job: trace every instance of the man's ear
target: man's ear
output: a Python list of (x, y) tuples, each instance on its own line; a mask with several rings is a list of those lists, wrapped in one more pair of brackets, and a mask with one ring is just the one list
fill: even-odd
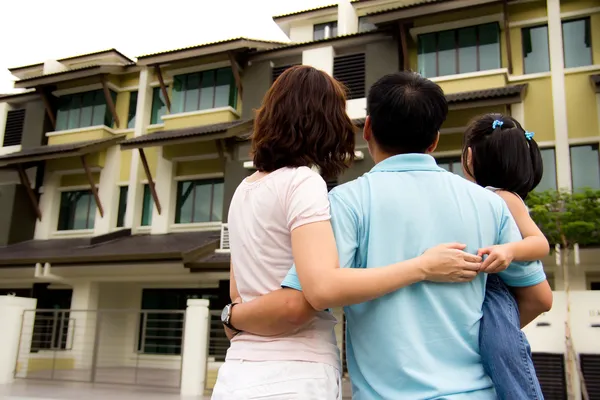
[(367, 142), (369, 142), (371, 140), (372, 136), (371, 121), (370, 116), (367, 116), (365, 120), (365, 121), (363, 129), (363, 139)]
[(436, 149), (438, 145), (440, 136), (439, 130), (438, 132), (435, 139), (431, 145), (430, 145), (426, 151), (427, 154), (433, 153)]

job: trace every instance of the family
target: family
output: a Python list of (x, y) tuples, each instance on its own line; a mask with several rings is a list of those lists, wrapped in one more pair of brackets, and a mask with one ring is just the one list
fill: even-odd
[(526, 338), (520, 329), (552, 306), (552, 293), (539, 260), (549, 252), (548, 242), (531, 218), (523, 201), (542, 179), (542, 157), (533, 136), (509, 115), (487, 114), (473, 120), (464, 133), (462, 163), (466, 180), (439, 167), (431, 154), (435, 151), (449, 107), (440, 86), (412, 72), (399, 72), (382, 77), (369, 89), (363, 135), (376, 166), (359, 178), (328, 191), (324, 178), (336, 177), (351, 165), (354, 157), (355, 129), (346, 112), (345, 88), (327, 74), (309, 66), (295, 66), (283, 73), (269, 90), (256, 114), (252, 143), (252, 157), (257, 171), (238, 186), (231, 203), (229, 217), (231, 256), (231, 303), (224, 308), (221, 319), (232, 342), (211, 397), (216, 400), (243, 399), (341, 399), (341, 362), (333, 326), (337, 323), (329, 309), (343, 306), (347, 321), (346, 342), (347, 364), (355, 400), (442, 399), (454, 400), (521, 399), (543, 399)]

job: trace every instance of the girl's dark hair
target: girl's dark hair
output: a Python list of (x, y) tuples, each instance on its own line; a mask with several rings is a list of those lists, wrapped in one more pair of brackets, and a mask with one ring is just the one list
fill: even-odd
[[(492, 113), (474, 119), (469, 125), (464, 135), (462, 160), (465, 171), (482, 187), (490, 186), (517, 193), (523, 200), (539, 184), (543, 173), (543, 165), (540, 151), (538, 145), (532, 138), (528, 139), (525, 131), (517, 120), (511, 117)], [(472, 169), (468, 164), (468, 151), (470, 147), (472, 152)], [(493, 121), (502, 122), (496, 126)]]
[(346, 100), (345, 89), (340, 83), (324, 72), (309, 66), (296, 66), (288, 69), (277, 79), (266, 94), (261, 107), (257, 110), (252, 137), (252, 153), (254, 164), (259, 171), (271, 172), (282, 167), (318, 166), (323, 176), (327, 178), (334, 178), (349, 167), (354, 158), (355, 128), (346, 111)]

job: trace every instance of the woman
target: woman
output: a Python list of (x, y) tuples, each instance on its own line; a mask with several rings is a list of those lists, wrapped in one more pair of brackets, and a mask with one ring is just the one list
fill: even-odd
[[(302, 270), (304, 294), (312, 306), (317, 310), (367, 301), (422, 280), (465, 282), (475, 278), (481, 259), (458, 250), (465, 247), (457, 244), (435, 247), (416, 259), (379, 268), (361, 269), (340, 269), (330, 218), (326, 184), (316, 168), (326, 177), (335, 177), (345, 170), (353, 159), (355, 130), (346, 112), (345, 91), (338, 82), (325, 73), (308, 66), (298, 66), (289, 69), (280, 76), (265, 96), (262, 106), (257, 112), (252, 140), (252, 153), (257, 172), (240, 184), (232, 200), (228, 218), (231, 250), (231, 298), (246, 302), (277, 290), (292, 264), (307, 253), (318, 251), (322, 263)], [(328, 311), (320, 311), (305, 325), (288, 334), (277, 335), (273, 332), (254, 332), (265, 336), (242, 332), (233, 338), (213, 392), (213, 399), (341, 399), (339, 354), (334, 333), (335, 319)], [(319, 235), (307, 235), (306, 227), (320, 223)]]

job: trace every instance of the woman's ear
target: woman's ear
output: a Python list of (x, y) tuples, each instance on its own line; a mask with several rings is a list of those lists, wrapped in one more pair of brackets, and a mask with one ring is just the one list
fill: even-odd
[(472, 173), (470, 172), (473, 170), (472, 149), (471, 147), (468, 147), (466, 153), (463, 153), (463, 157), (467, 156), (466, 157), (466, 164), (463, 159), (462, 165), (463, 171), (464, 176), (468, 178), (474, 178)]

